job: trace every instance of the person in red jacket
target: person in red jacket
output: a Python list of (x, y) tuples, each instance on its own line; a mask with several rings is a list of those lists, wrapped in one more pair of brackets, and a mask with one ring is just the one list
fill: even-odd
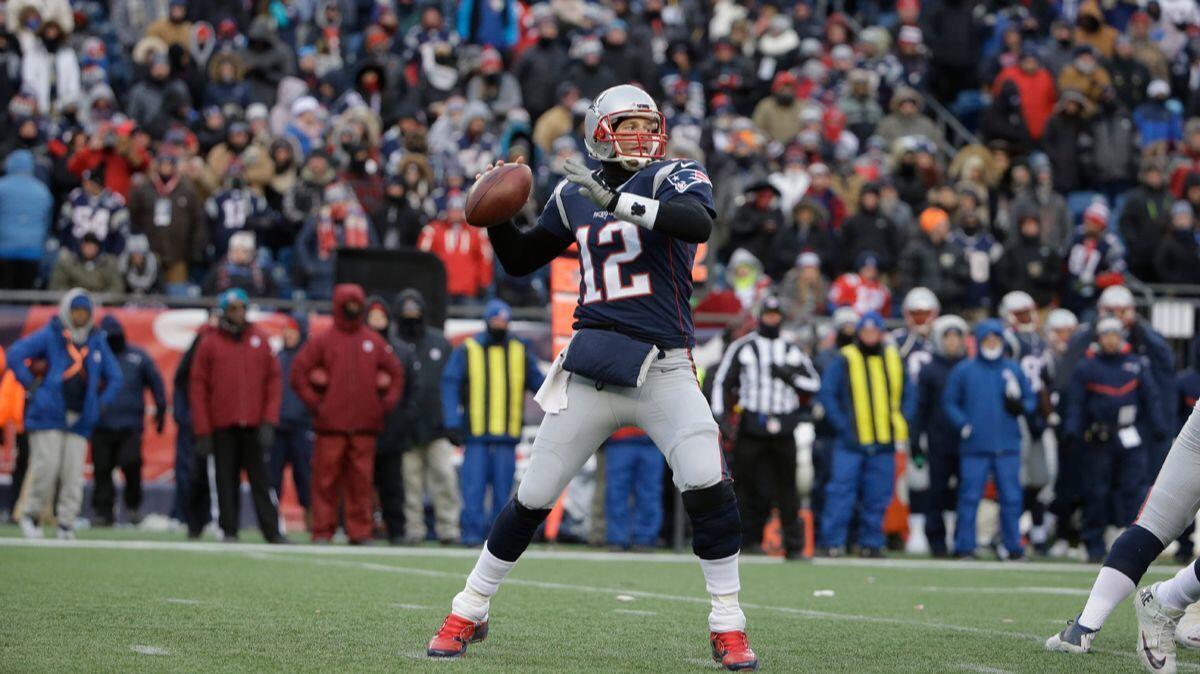
[(282, 388), (280, 369), (268, 343), (267, 335), (246, 320), (248, 297), (242, 289), (230, 289), (219, 295), (219, 327), (207, 329), (195, 352), (190, 374), (189, 389), (196, 452), (200, 456), (215, 455), (219, 521), (225, 540), (236, 540), (238, 535), (241, 470), (246, 472), (259, 524), (265, 539), (271, 543), (287, 542), (280, 533), (276, 503), (269, 489), (264, 456), (273, 444), (281, 404)]
[(83, 145), (78, 147), (67, 162), (68, 171), (80, 177), (84, 171), (103, 170), (102, 181), (106, 188), (120, 194), (124, 199), (128, 200), (133, 181), (133, 175), (143, 171), (150, 165), (151, 156), (147, 148), (148, 136), (133, 133), (131, 125), (107, 125), (98, 130), (95, 134), (80, 141)]
[(1016, 84), (1020, 97), (1022, 115), (1032, 137), (1036, 141), (1040, 140), (1054, 109), (1058, 96), (1053, 74), (1043, 66), (1035, 51), (1031, 48), (1024, 48), (1016, 65), (1007, 66), (1001, 70), (993, 84), (993, 95), (998, 96), (1004, 82), (1011, 80)]
[(328, 541), (334, 534), (338, 519), (339, 493), (344, 494), (345, 526), (351, 543), (366, 543), (372, 538), (373, 522), (371, 502), (373, 490), (373, 473), (377, 436), (382, 430), (385, 417), (399, 402), (404, 382), (404, 371), (391, 346), (373, 330), (363, 324), (365, 293), (357, 284), (338, 284), (333, 291), (333, 328), (309, 339), (296, 356), (291, 368), (290, 383), (297, 394), (313, 414), (316, 437), (313, 456), (312, 537), (314, 542)]
[(452, 300), (473, 299), (481, 296), (493, 281), (493, 254), (485, 229), (468, 226), (465, 217), (465, 198), (459, 194), (448, 199), (443, 217), (426, 225), (419, 236), (418, 247), (437, 256), (445, 266), (448, 280), (447, 290)]

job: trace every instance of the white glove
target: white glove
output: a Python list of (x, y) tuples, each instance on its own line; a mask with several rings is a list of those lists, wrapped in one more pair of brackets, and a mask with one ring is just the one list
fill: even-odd
[(964, 426), (961, 432), (961, 438), (965, 440), (970, 438), (972, 434), (973, 430), (971, 426), (967, 425), (968, 426)]
[(618, 196), (617, 192), (609, 188), (596, 178), (587, 167), (573, 160), (568, 160), (564, 165), (566, 179), (580, 187), (580, 192), (600, 208), (610, 211), (615, 207)]

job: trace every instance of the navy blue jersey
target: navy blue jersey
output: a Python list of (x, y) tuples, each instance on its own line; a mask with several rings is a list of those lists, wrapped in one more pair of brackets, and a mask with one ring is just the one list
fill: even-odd
[(1041, 335), (1035, 332), (1022, 332), (1007, 327), (1003, 335), (1005, 343), (1005, 355), (1018, 363), (1023, 373), (1029, 379), (1032, 390), (1036, 393), (1040, 392), (1043, 385), (1043, 379), (1042, 372), (1045, 366), (1045, 353), (1048, 348), (1044, 339)]
[[(538, 220), (538, 225), (564, 240), (579, 244), (581, 280), (579, 301), (575, 311), (575, 328), (604, 327), (665, 348), (691, 348), (695, 342), (690, 300), (692, 293), (692, 268), (697, 246), (616, 218), (580, 193), (578, 186), (565, 180), (559, 182)], [(698, 201), (715, 216), (711, 183), (702, 165), (690, 160), (655, 161), (633, 175), (618, 191), (665, 201), (685, 195)]]

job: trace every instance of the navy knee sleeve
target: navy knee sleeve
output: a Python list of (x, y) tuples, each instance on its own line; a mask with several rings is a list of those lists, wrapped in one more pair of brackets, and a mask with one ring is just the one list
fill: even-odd
[(1137, 585), (1148, 568), (1166, 547), (1154, 534), (1138, 525), (1133, 525), (1124, 531), (1113, 544), (1104, 562), (1104, 566), (1110, 567), (1129, 577)]
[(497, 516), (486, 542), (488, 550), (497, 558), (509, 562), (515, 562), (527, 548), (538, 528), (550, 513), (550, 509), (530, 509), (520, 504), (514, 495)]
[(682, 492), (683, 504), (691, 520), (693, 532), (693, 551), (699, 558), (707, 560), (722, 559), (737, 553), (741, 546), (741, 525), (735, 495), (730, 481), (726, 480), (709, 487)]

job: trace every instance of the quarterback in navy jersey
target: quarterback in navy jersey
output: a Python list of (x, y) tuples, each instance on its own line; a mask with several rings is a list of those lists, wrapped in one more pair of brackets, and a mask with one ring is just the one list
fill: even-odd
[(511, 221), (488, 229), (497, 260), (510, 275), (527, 275), (547, 264), (574, 243), (579, 244), (580, 292), (575, 318), (576, 335), (555, 362), (536, 398), (546, 412), (531, 452), (529, 466), (515, 495), (498, 515), (477, 562), (438, 632), (426, 647), (430, 657), (456, 657), (487, 635), (490, 601), (571, 478), (610, 435), (623, 426), (641, 427), (665, 456), (692, 524), (694, 546), (711, 598), (709, 642), (713, 659), (727, 670), (754, 670), (759, 664), (745, 633), (745, 617), (738, 603), (741, 526), (731, 482), (725, 478), (715, 422), (697, 381), (689, 350), (695, 343), (690, 303), (692, 266), (697, 246), (710, 238), (715, 213), (711, 183), (703, 167), (696, 161), (664, 159), (668, 137), (664, 119), (653, 99), (640, 88), (621, 84), (598, 94), (584, 119), (584, 139), (589, 156), (601, 163), (597, 171), (569, 161), (534, 227), (522, 232)]

